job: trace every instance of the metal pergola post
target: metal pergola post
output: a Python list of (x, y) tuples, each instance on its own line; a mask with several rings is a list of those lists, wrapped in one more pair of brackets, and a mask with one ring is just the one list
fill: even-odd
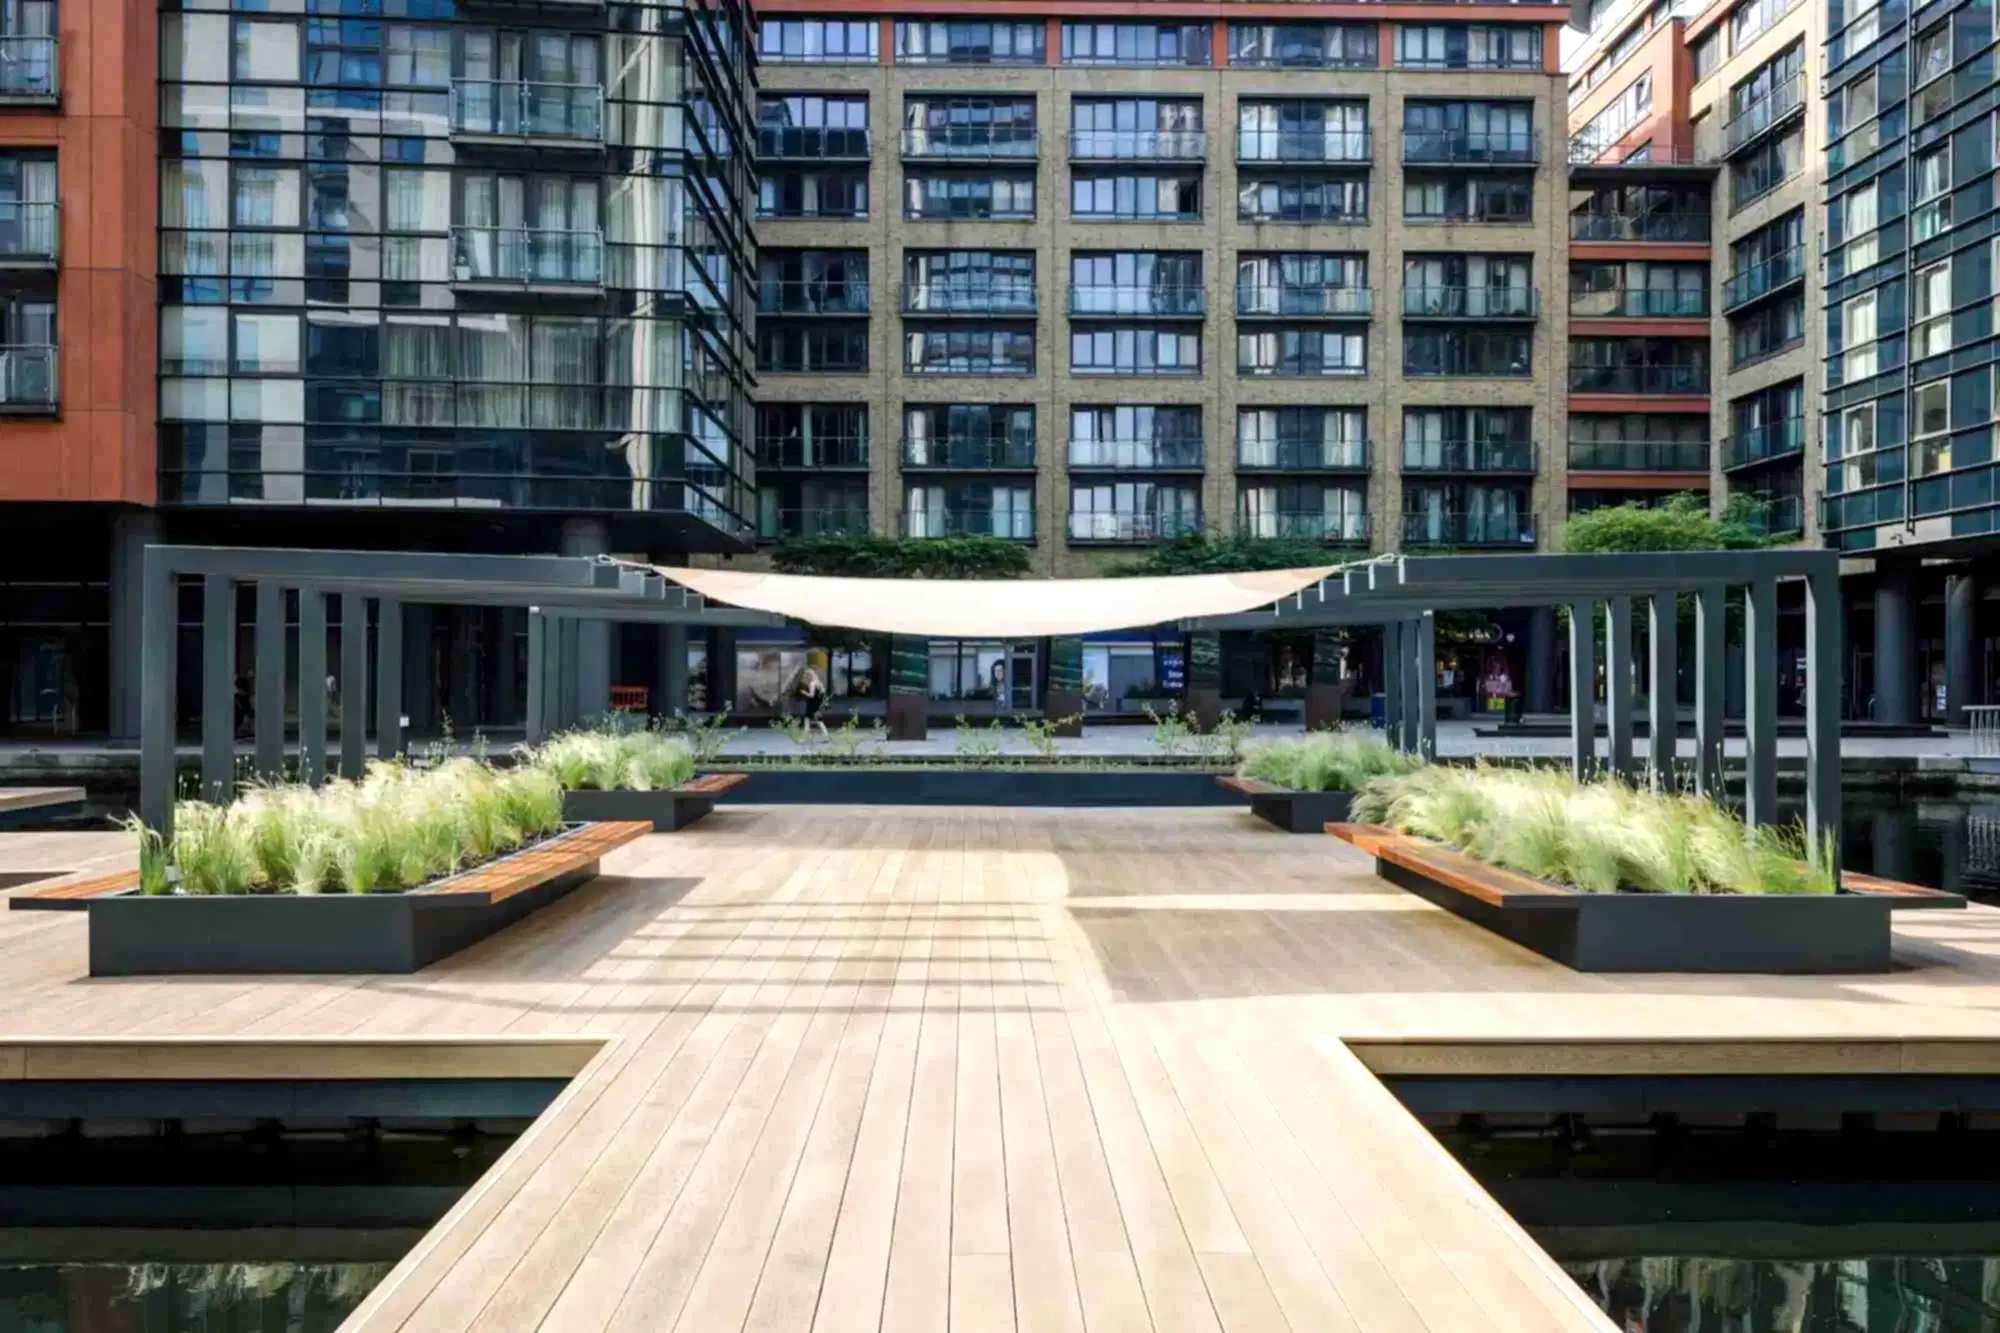
[(255, 585), (254, 672), (254, 771), (265, 780), (278, 780), (283, 774), (285, 731), (284, 703), (288, 671), (284, 590), (276, 583), (267, 579)]
[(1416, 737), (1415, 751), (1426, 761), (1435, 760), (1437, 750), (1436, 731), (1437, 706), (1436, 691), (1435, 612), (1425, 612), (1415, 623), (1417, 646)]
[(1755, 827), (1777, 822), (1776, 776), (1776, 586), (1773, 580), (1761, 579), (1749, 584), (1746, 599), (1745, 699), (1746, 759), (1744, 806), (1746, 824)]
[(546, 677), (548, 661), (547, 618), (538, 608), (529, 607), (527, 619), (527, 680), (525, 729), (527, 744), (538, 745), (545, 741), (548, 730), (546, 714)]
[(201, 798), (213, 802), (228, 802), (234, 791), (235, 651), (235, 582), (226, 576), (208, 575), (203, 580), (201, 723)]
[(163, 833), (170, 831), (175, 788), (175, 756), (177, 736), (178, 584), (168, 553), (157, 548), (145, 547), (141, 562), (141, 621), (140, 732), (141, 766), (140, 817), (148, 827)]
[(1660, 593), (1647, 599), (1650, 666), (1648, 674), (1649, 712), (1648, 780), (1653, 789), (1664, 792), (1675, 790), (1675, 765), (1678, 735), (1678, 700), (1677, 679), (1678, 657), (1678, 601), (1675, 593)]
[(1391, 619), (1382, 625), (1382, 668), (1384, 703), (1384, 739), (1400, 750), (1401, 740), (1402, 691), (1404, 676), (1402, 666), (1402, 623)]
[(314, 588), (299, 591), (298, 711), (299, 747), (299, 781), (313, 786), (325, 781), (328, 775), (326, 757), (328, 720), (327, 655), (327, 596)]
[(1596, 771), (1595, 705), (1594, 701), (1596, 672), (1594, 616), (1594, 602), (1585, 600), (1569, 603), (1569, 616), (1572, 742), (1571, 755), (1573, 774), (1579, 781), (1591, 778)]
[(1605, 697), (1607, 721), (1607, 769), (1620, 779), (1630, 779), (1633, 769), (1634, 713), (1632, 655), (1632, 608), (1630, 597), (1613, 596), (1606, 603)]
[(1418, 750), (1421, 725), (1421, 652), (1417, 619), (1403, 621), (1401, 636), (1403, 669), (1401, 747), (1405, 753), (1415, 754)]
[(385, 598), (378, 601), (375, 673), (377, 758), (394, 759), (403, 752), (402, 707), (404, 617), (402, 602)]
[(360, 593), (350, 591), (342, 595), (340, 694), (341, 714), (340, 743), (340, 776), (353, 780), (361, 775), (366, 760), (367, 665), (367, 602)]
[(1696, 712), (1695, 786), (1698, 793), (1719, 800), (1724, 792), (1724, 766), (1726, 675), (1726, 587), (1712, 584), (1696, 590)]
[(1827, 863), (1838, 882), (1840, 862), (1841, 801), (1839, 742), (1843, 604), (1837, 573), (1817, 573), (1806, 578), (1807, 731), (1806, 832), (1812, 847), (1830, 852)]

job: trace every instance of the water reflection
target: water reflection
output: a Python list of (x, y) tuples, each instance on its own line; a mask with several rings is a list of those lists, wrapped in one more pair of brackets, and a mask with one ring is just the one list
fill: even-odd
[(332, 1333), (391, 1269), (387, 1262), (174, 1263), (45, 1263), (0, 1265), (0, 1328), (12, 1333), (161, 1333)]
[(1562, 1265), (1624, 1333), (1995, 1333), (2000, 1330), (2000, 1256), (1858, 1258), (1822, 1260), (1657, 1256), (1568, 1261)]
[(1842, 825), (1843, 866), (1847, 869), (1963, 893), (1975, 898), (2000, 904), (2000, 804), (1971, 803), (1953, 800), (1852, 793), (1846, 799)]

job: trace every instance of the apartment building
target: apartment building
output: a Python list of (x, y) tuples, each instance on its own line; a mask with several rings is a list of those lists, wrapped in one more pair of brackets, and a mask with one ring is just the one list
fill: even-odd
[(1442, 4), (1383, 11), (1360, 3), (1082, 3), (1038, 13), (996, 0), (939, 8), (892, 0), (855, 11), (826, 0), (775, 0), (760, 7), (757, 406), (760, 539), (862, 529), (921, 538), (973, 532), (1029, 543), (1037, 574), (1080, 576), (1165, 537), (1202, 530), (1312, 539), (1334, 554), (1403, 549), (1536, 550), (1564, 514), (1567, 230), (1557, 30), (1568, 11), (1538, 4)]
[[(755, 518), (751, 404), (754, 22), (734, 0), (694, 7), (661, 0), (468, 0), (424, 6), (253, 4), (139, 8), (109, 0), (0, 0), (0, 489), (0, 734), (134, 734), (134, 561), (147, 541), (520, 552), (680, 554), (747, 549)], [(405, 697), (418, 727), (518, 722), (525, 613), (410, 607)], [(598, 630), (584, 653), (594, 663), (657, 651), (656, 637)]]

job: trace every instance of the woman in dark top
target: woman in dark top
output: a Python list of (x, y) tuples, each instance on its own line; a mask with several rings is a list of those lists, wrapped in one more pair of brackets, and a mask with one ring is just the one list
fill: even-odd
[(822, 738), (830, 738), (823, 716), (828, 702), (828, 693), (823, 682), (814, 669), (808, 666), (802, 675), (799, 686), (799, 696), (804, 703), (805, 723), (805, 737), (809, 740), (816, 726)]

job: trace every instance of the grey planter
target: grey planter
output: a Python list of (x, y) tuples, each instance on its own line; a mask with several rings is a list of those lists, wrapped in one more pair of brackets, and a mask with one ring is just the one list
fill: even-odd
[(1216, 787), (1214, 773), (1182, 770), (1123, 770), (906, 767), (844, 767), (755, 770), (725, 801), (762, 804), (1068, 807), (1168, 807), (1229, 805), (1239, 800)]
[(1354, 794), (1351, 790), (1308, 791), (1278, 787), (1254, 779), (1226, 778), (1220, 781), (1220, 786), (1248, 797), (1252, 813), (1280, 830), (1295, 834), (1319, 834), (1329, 822), (1348, 821)]
[(563, 819), (567, 822), (621, 821), (650, 821), (655, 832), (671, 832), (695, 823), (711, 812), (717, 799), (714, 795), (685, 793), (669, 789), (648, 791), (571, 789), (564, 793)]

